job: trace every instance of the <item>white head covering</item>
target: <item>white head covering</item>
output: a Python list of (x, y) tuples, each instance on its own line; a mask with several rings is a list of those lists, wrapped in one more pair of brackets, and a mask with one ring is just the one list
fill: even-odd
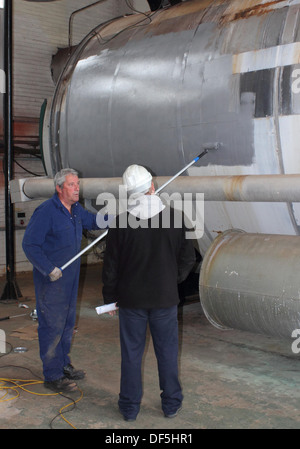
[(128, 195), (139, 192), (143, 193), (147, 193), (151, 186), (152, 179), (152, 175), (143, 167), (135, 164), (128, 167), (125, 171), (123, 175), (123, 185), (126, 187)]
[(144, 195), (148, 193), (151, 186), (152, 179), (152, 175), (142, 166), (134, 164), (127, 168), (123, 175), (123, 183), (127, 190), (127, 193), (129, 197), (128, 202), (128, 210), (130, 214), (141, 219), (149, 219), (161, 212), (165, 207), (159, 197), (155, 195)]

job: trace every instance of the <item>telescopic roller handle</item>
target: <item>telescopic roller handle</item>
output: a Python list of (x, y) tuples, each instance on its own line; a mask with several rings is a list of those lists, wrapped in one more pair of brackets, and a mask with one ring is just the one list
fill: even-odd
[(196, 162), (208, 152), (208, 149), (206, 149), (194, 159), (182, 169), (165, 183), (159, 188), (157, 189), (155, 193), (157, 194), (158, 193), (175, 179), (179, 176)]

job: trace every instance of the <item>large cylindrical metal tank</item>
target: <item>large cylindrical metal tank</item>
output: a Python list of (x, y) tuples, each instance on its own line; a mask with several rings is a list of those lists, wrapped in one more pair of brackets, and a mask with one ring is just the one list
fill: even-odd
[(200, 297), (203, 310), (209, 321), (216, 327), (223, 329), (228, 329), (232, 328), (271, 335), (290, 338), (294, 329), (300, 329), (300, 284), (299, 280), (300, 264), (300, 237), (296, 236), (257, 234), (244, 233), (238, 230), (228, 230), (217, 237), (207, 252), (202, 263), (200, 278)]
[[(82, 177), (119, 177), (130, 163), (143, 164), (157, 176), (169, 176), (177, 172), (197, 155), (206, 142), (217, 142), (222, 145), (218, 151), (210, 152), (195, 166), (188, 170), (189, 176), (203, 176), (287, 174), (300, 173), (299, 143), (300, 139), (300, 63), (299, 0), (265, 2), (261, 0), (188, 0), (170, 8), (158, 11), (147, 18), (143, 15), (135, 14), (100, 25), (85, 38), (70, 58), (57, 85), (54, 97), (46, 113), (44, 140), (44, 159), (50, 176), (60, 168), (68, 166), (76, 168)], [(202, 256), (218, 233), (230, 228), (241, 228), (247, 232), (294, 235), (299, 234), (300, 211), (299, 202), (273, 203), (206, 201), (205, 206), (205, 232), (199, 244)]]

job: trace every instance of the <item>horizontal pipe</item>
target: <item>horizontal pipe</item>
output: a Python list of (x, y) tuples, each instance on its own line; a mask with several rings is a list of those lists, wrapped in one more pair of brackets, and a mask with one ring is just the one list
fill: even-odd
[[(204, 193), (204, 201), (229, 201), (252, 202), (300, 202), (300, 177), (297, 173), (296, 175), (249, 175), (225, 176), (181, 177), (174, 183), (170, 189), (166, 188), (165, 191), (169, 193), (178, 192), (182, 194), (187, 193)], [(157, 178), (158, 184), (164, 181), (164, 177)]]
[[(171, 194), (177, 192), (181, 194), (190, 193), (194, 195), (197, 193), (204, 193), (204, 201), (231, 201), (254, 202), (300, 202), (300, 175), (296, 174), (292, 175), (250, 175), (228, 176), (180, 176), (164, 189), (164, 192)], [(80, 196), (87, 199), (95, 199), (101, 193), (111, 193), (117, 199), (119, 195), (119, 186), (122, 182), (122, 178), (82, 178), (80, 181)], [(54, 192), (53, 180), (49, 178), (27, 178), (23, 184), (23, 193), (28, 199), (47, 198), (51, 196)], [(153, 179), (157, 189), (170, 178), (168, 177), (158, 177)]]

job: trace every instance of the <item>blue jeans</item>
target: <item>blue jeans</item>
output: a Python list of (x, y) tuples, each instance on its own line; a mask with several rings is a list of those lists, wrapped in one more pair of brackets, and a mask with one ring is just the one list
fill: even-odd
[(159, 381), (161, 392), (162, 411), (166, 414), (173, 414), (181, 405), (183, 398), (181, 386), (178, 377), (178, 332), (177, 305), (169, 308), (153, 309), (129, 309), (120, 307), (119, 312), (120, 337), (121, 349), (121, 380), (119, 400), (119, 409), (125, 418), (135, 418), (139, 412), (142, 395), (142, 375), (141, 371), (142, 359), (144, 352), (146, 339), (147, 323), (149, 325), (158, 366)]

